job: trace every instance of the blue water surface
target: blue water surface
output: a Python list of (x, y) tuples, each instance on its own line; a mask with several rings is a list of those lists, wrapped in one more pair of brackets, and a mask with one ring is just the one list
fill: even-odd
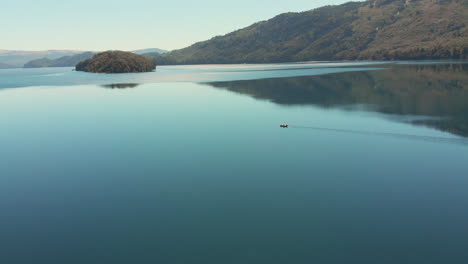
[[(184, 263), (308, 263), (465, 263), (468, 259), (468, 161), (468, 154), (463, 119), (468, 88), (463, 67), (432, 68), (428, 66), (398, 65), (305, 65), (281, 65), (192, 66), (159, 67), (155, 73), (110, 75), (98, 75), (71, 71), (67, 68), (0, 70), (0, 123), (0, 263)], [(289, 129), (279, 129), (279, 123), (290, 123)]]

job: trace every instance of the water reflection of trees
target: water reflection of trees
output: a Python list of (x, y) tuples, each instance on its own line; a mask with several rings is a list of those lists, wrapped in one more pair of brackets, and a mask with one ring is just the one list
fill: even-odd
[(103, 88), (114, 89), (119, 89), (134, 88), (140, 85), (136, 83), (121, 83), (119, 84), (114, 84), (102, 85)]
[(352, 105), (371, 105), (370, 110), (389, 114), (430, 116), (439, 118), (420, 121), (414, 121), (414, 123), (433, 127), (459, 135), (468, 136), (468, 64), (452, 64), (400, 65), (389, 66), (389, 70), (375, 71), (352, 72), (317, 76), (225, 82), (216, 82), (208, 84), (214, 87), (252, 96), (253, 98), (268, 100), (278, 104), (291, 105), (314, 105), (324, 107), (340, 107)]

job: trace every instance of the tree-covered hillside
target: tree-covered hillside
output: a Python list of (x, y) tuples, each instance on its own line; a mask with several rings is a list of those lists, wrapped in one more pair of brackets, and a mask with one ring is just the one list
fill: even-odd
[(358, 60), (429, 59), (468, 59), (468, 1), (464, 0), (371, 0), (364, 2), (352, 2), (337, 6), (328, 6), (301, 13), (286, 13), (269, 20), (257, 23), (249, 27), (206, 41), (197, 43), (189, 47), (162, 55), (155, 55), (158, 64), (236, 63), (259, 63), (322, 60)]
[(81, 62), (76, 65), (76, 71), (82, 71), (96, 73), (127, 73), (146, 72), (150, 72), (154, 70), (156, 66), (154, 62), (150, 58), (132, 53), (128, 52), (118, 51), (107, 51), (95, 55), (91, 58)]

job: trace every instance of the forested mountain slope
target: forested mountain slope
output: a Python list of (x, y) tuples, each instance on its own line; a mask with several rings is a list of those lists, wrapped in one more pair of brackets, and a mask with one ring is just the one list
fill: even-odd
[(424, 59), (468, 59), (468, 0), (372, 0), (364, 2), (352, 2), (337, 6), (328, 6), (301, 13), (285, 13), (267, 21), (260, 22), (246, 28), (202, 42), (197, 43), (189, 47), (162, 55), (154, 56), (159, 64), (236, 63), (256, 63), (325, 60), (363, 60)]

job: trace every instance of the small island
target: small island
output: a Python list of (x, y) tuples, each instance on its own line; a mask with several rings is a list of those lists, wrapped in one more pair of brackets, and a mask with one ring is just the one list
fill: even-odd
[(81, 71), (95, 73), (129, 73), (146, 72), (150, 72), (154, 70), (156, 66), (154, 61), (147, 57), (140, 55), (134, 54), (129, 52), (117, 51), (107, 51), (95, 55), (91, 58), (80, 62), (76, 65), (76, 71)]

